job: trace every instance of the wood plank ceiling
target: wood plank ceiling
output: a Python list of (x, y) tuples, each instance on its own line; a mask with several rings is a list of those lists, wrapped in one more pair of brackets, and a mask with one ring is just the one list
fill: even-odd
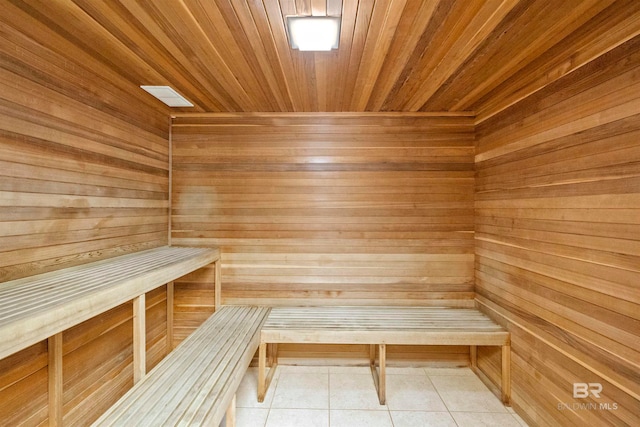
[[(133, 84), (170, 84), (194, 103), (196, 108), (174, 111), (211, 112), (424, 111), (475, 111), (481, 121), (640, 33), (639, 1), (629, 0), (327, 0), (9, 0), (10, 5), (51, 28), (128, 79)], [(340, 49), (332, 52), (301, 52), (290, 49), (285, 26), (286, 15), (342, 15)]]

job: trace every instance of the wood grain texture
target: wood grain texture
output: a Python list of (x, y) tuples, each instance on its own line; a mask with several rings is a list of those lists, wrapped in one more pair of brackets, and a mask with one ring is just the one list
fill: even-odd
[[(126, 255), (7, 282), (0, 289), (0, 356), (4, 357), (100, 314), (116, 306), (136, 298), (190, 272), (207, 265), (219, 258), (219, 250), (209, 248), (189, 248), (166, 246)], [(142, 314), (145, 307), (144, 301), (140, 301), (136, 311)], [(137, 328), (144, 336), (145, 327), (143, 318)], [(144, 357), (139, 360), (144, 365)]]
[(166, 111), (151, 106), (127, 79), (119, 75), (102, 59), (93, 57), (68, 33), (59, 34), (43, 10), (39, 12), (22, 5), (28, 12), (9, 1), (0, 6), (3, 29), (0, 52), (0, 151), (0, 280), (5, 281), (50, 270), (165, 244), (167, 240), (168, 174), (168, 136), (169, 124)]
[(15, 426), (40, 425), (48, 425), (48, 359), (47, 342), (43, 341), (22, 351), (0, 360), (0, 416), (4, 423)]
[[(577, 71), (552, 83), (546, 88), (481, 123), (477, 128), (476, 181), (476, 291), (479, 304), (512, 331), (512, 393), (514, 406), (532, 425), (636, 425), (640, 420), (640, 345), (640, 302), (638, 288), (640, 277), (640, 151), (638, 143), (640, 124), (640, 37), (635, 37)], [(482, 349), (478, 355), (478, 366), (496, 382), (500, 355)], [(603, 384), (603, 398), (575, 399), (572, 394), (575, 382)], [(573, 409), (573, 403), (595, 404), (599, 410)], [(617, 405), (618, 410), (600, 410), (600, 403)], [(558, 410), (558, 404), (569, 404), (569, 410)]]
[(200, 326), (216, 310), (215, 303), (215, 268), (213, 264), (184, 276), (175, 282), (174, 291), (173, 309), (174, 317), (172, 331), (173, 337), (172, 346), (175, 347)]
[[(196, 248), (162, 247), (7, 282), (0, 289), (0, 318), (1, 354), (6, 357), (38, 341), (55, 334), (55, 339), (50, 338), (49, 363), (50, 416), (54, 425), (83, 422), (94, 419), (107, 408), (134, 383), (144, 376), (148, 356), (156, 362), (168, 352), (166, 334), (166, 307), (161, 307), (159, 317), (153, 309), (159, 299), (165, 299), (156, 288), (165, 288), (162, 284), (170, 281), (219, 258), (219, 251)], [(153, 298), (147, 304), (146, 291), (151, 291)], [(158, 337), (158, 324), (165, 327)], [(155, 315), (147, 320), (147, 311)], [(32, 382), (31, 378), (25, 378), (24, 382)], [(147, 336), (148, 328), (154, 333)]]
[[(510, 376), (509, 347), (510, 337), (507, 331), (477, 309), (436, 307), (340, 306), (306, 306), (304, 307), (273, 307), (260, 333), (259, 367), (258, 380), (258, 402), (263, 401), (277, 365), (272, 365), (267, 376), (265, 372), (267, 355), (266, 350), (267, 345), (284, 343), (365, 344), (370, 347), (370, 366), (381, 406), (385, 404), (385, 380), (386, 344), (407, 345), (473, 345), (502, 346), (503, 355), (501, 396), (504, 403), (508, 404), (510, 399), (509, 380)], [(379, 349), (379, 374), (376, 368), (376, 345)]]
[(129, 425), (219, 425), (229, 406), (235, 398), (235, 393), (258, 346), (260, 338), (260, 329), (271, 309), (265, 307), (225, 306), (212, 316), (192, 335), (185, 340), (166, 358), (96, 422), (95, 426)]
[[(0, 179), (0, 282), (6, 281), (166, 244), (168, 235), (168, 112), (141, 94), (128, 77), (120, 75), (109, 63), (81, 44), (71, 28), (62, 29), (48, 11), (17, 2), (3, 2), (0, 6)], [(131, 381), (129, 337), (130, 314), (116, 310), (63, 334), (63, 394), (55, 398), (63, 410), (58, 416), (65, 425), (81, 425), (94, 418), (124, 392)], [(47, 425), (47, 349), (45, 340), (0, 361), (0, 425)], [(153, 348), (148, 356), (154, 360), (166, 349)], [(160, 319), (149, 314), (148, 328), (153, 329)], [(58, 2), (62, 13), (70, 3)], [(158, 330), (148, 336), (158, 338)]]
[(471, 302), (473, 277), (473, 128), (470, 117), (456, 115), (339, 114), (313, 115), (259, 114), (185, 116), (173, 120), (173, 175), (172, 242), (181, 245), (218, 245), (222, 250), (223, 304), (256, 304), (279, 305), (318, 304), (467, 305)]
[[(134, 84), (170, 84), (195, 104), (195, 111), (207, 112), (398, 111), (476, 111), (483, 121), (561, 77), (573, 72), (640, 32), (640, 7), (635, 0), (588, 0), (551, 3), (546, 0), (431, 0), (316, 0), (312, 1), (184, 0), (153, 2), (96, 2), (92, 0), (26, 0), (6, 2), (0, 12), (30, 27), (23, 32), (30, 34), (53, 30), (56, 34), (55, 47), (72, 49), (80, 59), (95, 58), (110, 66), (103, 78), (109, 81), (123, 78)], [(290, 48), (285, 17), (291, 15), (341, 16), (340, 49), (330, 52), (301, 52)], [(113, 96), (124, 96), (113, 90)], [(147, 95), (146, 102), (155, 102)]]
[[(0, 5), (0, 281), (167, 244), (169, 195), (169, 114), (178, 115), (137, 88), (141, 84), (171, 84), (197, 105), (192, 111), (220, 113), (220, 123), (211, 126), (211, 117), (191, 118), (182, 142), (173, 217), (178, 238), (200, 243), (213, 240), (230, 249), (223, 275), (230, 300), (290, 304), (378, 301), (401, 304), (466, 304), (473, 296), (474, 275), (478, 300), (515, 335), (512, 361), (514, 407), (534, 425), (637, 425), (638, 385), (638, 184), (638, 42), (640, 3), (634, 0), (520, 1), (411, 0), (401, 1), (337, 0), (317, 1), (181, 0), (160, 2), (65, 0), (6, 0)], [(0, 361), (0, 419), (14, 426), (47, 424), (47, 349), (44, 341)], [(283, 17), (287, 14), (342, 15), (341, 49), (328, 54), (290, 51)], [(106, 403), (131, 381), (127, 356), (118, 351), (110, 355), (121, 363), (104, 375), (106, 385), (90, 392), (67, 390), (66, 418), (76, 420), (93, 417), (91, 398)], [(184, 336), (213, 310), (207, 272), (176, 287)], [(558, 399), (566, 399), (573, 381), (602, 381), (607, 401), (620, 403), (619, 411), (557, 411)], [(368, 349), (356, 346), (297, 346), (281, 345), (281, 358), (299, 362), (304, 356), (368, 359)], [(148, 301), (148, 365), (158, 363), (164, 353), (162, 294)], [(455, 346), (440, 350), (415, 348), (411, 354), (389, 347), (389, 360), (429, 355), (442, 362), (465, 362), (467, 349)], [(413, 111), (469, 111), (463, 132), (440, 124), (422, 125)], [(499, 383), (500, 355), (487, 348), (477, 348), (478, 364), (490, 380)], [(358, 118), (359, 112), (404, 111), (405, 121), (386, 115)], [(227, 112), (292, 112), (291, 118)], [(121, 314), (113, 313), (103, 322), (120, 331)], [(121, 345), (121, 336), (109, 334), (98, 346)], [(81, 366), (93, 356), (91, 343), (77, 362)], [(348, 112), (341, 116), (302, 114), (321, 111)], [(472, 139), (478, 138), (474, 181)]]

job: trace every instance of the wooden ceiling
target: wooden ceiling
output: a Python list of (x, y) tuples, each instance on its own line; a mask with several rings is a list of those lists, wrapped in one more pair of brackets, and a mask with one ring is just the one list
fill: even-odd
[[(485, 0), (77, 0), (8, 0), (10, 7), (70, 41), (85, 54), (91, 55), (131, 84), (130, 91), (143, 84), (171, 85), (194, 103), (196, 108), (172, 110), (180, 112), (238, 112), (397, 111), (408, 112), (473, 111), (481, 121), (640, 33), (640, 2), (636, 0)], [(340, 49), (332, 52), (299, 52), (289, 48), (284, 16), (307, 15), (342, 15)]]

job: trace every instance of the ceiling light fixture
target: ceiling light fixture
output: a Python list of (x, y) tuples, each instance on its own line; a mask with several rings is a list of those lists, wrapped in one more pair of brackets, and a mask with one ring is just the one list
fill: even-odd
[(167, 105), (171, 107), (193, 107), (194, 105), (189, 101), (177, 92), (172, 88), (168, 86), (153, 86), (141, 85), (140, 88), (141, 88)]
[(333, 49), (337, 49), (339, 44), (341, 17), (317, 16), (287, 16), (287, 21), (290, 43), (292, 48), (302, 51), (329, 51)]

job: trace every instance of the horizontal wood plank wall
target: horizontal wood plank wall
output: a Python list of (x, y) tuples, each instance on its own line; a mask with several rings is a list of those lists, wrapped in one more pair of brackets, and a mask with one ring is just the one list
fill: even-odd
[[(477, 126), (476, 237), (476, 293), (481, 306), (508, 327), (512, 334), (512, 403), (532, 425), (546, 426), (569, 425), (640, 425), (640, 37), (636, 37)], [(487, 349), (479, 349), (478, 366), (495, 382), (499, 377), (500, 356)], [(600, 383), (603, 387), (601, 397), (573, 398), (573, 383)]]
[[(122, 393), (133, 386), (133, 310), (132, 303), (126, 303), (104, 314), (91, 319), (63, 333), (63, 353), (65, 425), (88, 425), (115, 403)], [(166, 340), (166, 288), (162, 287), (146, 294), (147, 371), (153, 368), (169, 351)]]
[(174, 244), (219, 246), (223, 254), (223, 304), (431, 304), (458, 305), (472, 298), (473, 268), (473, 129), (471, 117), (322, 114), (241, 114), (180, 117), (173, 120), (173, 183), (172, 240)]
[[(318, 365), (341, 365), (368, 366), (370, 362), (370, 345), (326, 344), (279, 344), (277, 348), (278, 356), (278, 363), (282, 364), (301, 365), (311, 364)], [(413, 366), (425, 364), (432, 367), (455, 367), (468, 366), (469, 360), (469, 346), (403, 346), (387, 345), (387, 364), (394, 366)], [(258, 366), (257, 356), (252, 364)]]
[(222, 302), (228, 304), (298, 305), (302, 304), (465, 305), (473, 298), (473, 118), (467, 115), (389, 114), (256, 114), (178, 115), (172, 126), (173, 156), (172, 244), (219, 246), (222, 251)]
[(196, 329), (215, 311), (215, 266), (209, 265), (185, 276), (175, 281), (174, 292), (174, 297), (173, 342), (173, 348), (176, 346)]
[[(110, 63), (92, 55), (91, 41), (79, 39), (83, 35), (68, 33), (50, 16), (15, 2), (0, 2), (0, 163), (0, 282), (72, 265), (166, 244), (168, 239), (168, 109), (152, 107), (154, 102), (124, 75), (119, 75)], [(123, 345), (129, 339), (126, 324), (131, 321), (131, 312), (118, 309), (65, 333), (64, 384), (65, 420), (69, 425), (85, 423), (126, 390), (130, 348)], [(0, 423), (35, 425), (47, 423), (47, 342), (27, 349), (0, 362)], [(163, 341), (154, 328), (163, 322), (151, 308), (149, 325), (154, 340)], [(163, 350), (153, 347), (150, 356), (152, 365)], [(99, 338), (91, 335), (99, 330), (104, 332)], [(152, 303), (163, 305), (154, 294)]]

